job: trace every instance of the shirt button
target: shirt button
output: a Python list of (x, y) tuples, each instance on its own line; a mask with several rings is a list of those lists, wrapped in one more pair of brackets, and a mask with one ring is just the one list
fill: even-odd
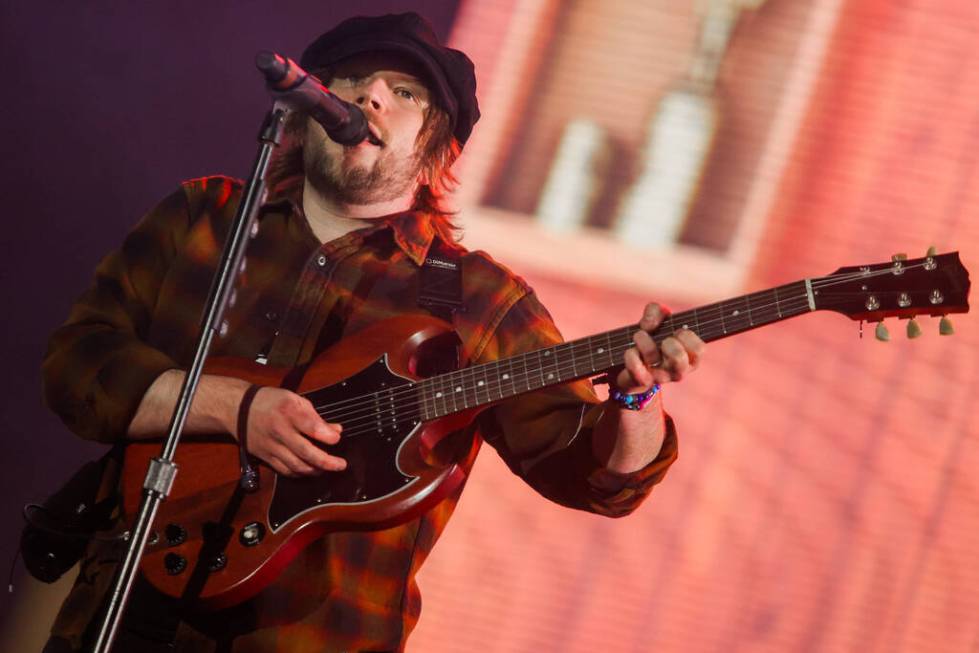
[(317, 259), (317, 263), (320, 267), (324, 267), (326, 264), (327, 260), (326, 256), (321, 254)]

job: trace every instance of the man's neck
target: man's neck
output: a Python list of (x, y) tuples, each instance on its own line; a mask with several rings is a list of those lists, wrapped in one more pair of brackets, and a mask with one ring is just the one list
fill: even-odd
[(409, 195), (392, 200), (367, 204), (348, 204), (340, 203), (319, 193), (306, 178), (303, 187), (302, 207), (307, 220), (313, 232), (321, 242), (325, 243), (340, 237), (352, 231), (369, 226), (379, 217), (409, 210), (413, 203), (413, 196)]

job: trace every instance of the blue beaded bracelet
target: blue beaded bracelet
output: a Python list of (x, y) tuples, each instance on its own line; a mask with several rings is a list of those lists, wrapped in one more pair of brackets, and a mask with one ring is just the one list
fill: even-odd
[(621, 407), (625, 409), (638, 411), (644, 408), (660, 390), (660, 384), (654, 384), (650, 389), (642, 393), (634, 394), (623, 393), (610, 385), (609, 392), (609, 398), (618, 403)]

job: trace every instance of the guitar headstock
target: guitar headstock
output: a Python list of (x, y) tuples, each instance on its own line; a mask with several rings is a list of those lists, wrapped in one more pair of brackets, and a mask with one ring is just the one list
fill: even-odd
[(813, 297), (816, 309), (832, 310), (848, 316), (853, 320), (879, 322), (889, 317), (910, 318), (919, 315), (944, 316), (948, 314), (968, 312), (969, 274), (960, 261), (958, 251), (915, 259), (906, 259), (896, 256), (892, 262), (840, 268), (830, 275), (812, 280)]

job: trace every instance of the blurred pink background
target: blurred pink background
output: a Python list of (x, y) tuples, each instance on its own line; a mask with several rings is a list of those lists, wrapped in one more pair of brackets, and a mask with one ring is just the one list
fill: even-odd
[[(871, 326), (859, 340), (857, 323), (832, 313), (816, 313), (711, 344), (701, 370), (665, 393), (666, 406), (680, 425), (680, 460), (638, 513), (616, 522), (553, 507), (519, 484), (493, 454), (481, 456), (457, 514), (420, 578), (426, 608), (409, 650), (420, 651), (972, 651), (979, 650), (979, 480), (979, 427), (973, 413), (979, 388), (979, 332), (974, 314), (957, 316), (955, 337), (939, 337), (937, 320), (922, 318), (923, 337), (905, 340), (904, 322), (890, 321), (891, 343), (876, 342)], [(557, 234), (535, 225), (532, 212), (564, 120), (580, 114), (604, 123), (619, 141), (619, 157), (635, 157), (650, 110), (682, 69), (697, 32), (696, 3), (602, 1), (532, 2), (462, 3), (451, 39), (476, 55), (486, 119), (466, 156), (464, 216), (471, 248), (483, 246), (527, 276), (569, 339), (634, 322), (644, 302), (654, 298), (679, 309), (834, 271), (838, 266), (885, 261), (896, 251), (922, 257), (929, 245), (960, 251), (967, 267), (979, 270), (979, 46), (979, 5), (971, 1), (771, 0), (740, 19), (719, 73), (722, 125), (679, 244), (645, 249), (641, 243), (617, 244), (607, 230), (592, 228)], [(530, 124), (515, 129), (515, 114)]]

